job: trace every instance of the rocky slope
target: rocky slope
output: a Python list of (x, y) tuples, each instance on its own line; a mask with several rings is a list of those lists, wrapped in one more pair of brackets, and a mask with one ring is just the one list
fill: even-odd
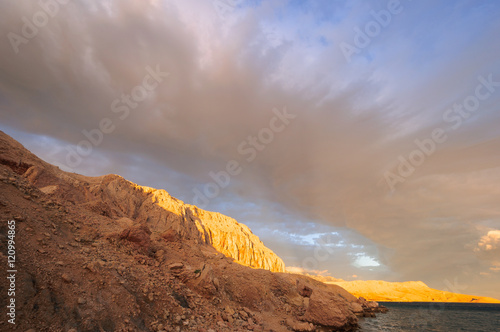
[[(0, 259), (6, 267), (7, 258), (8, 222), (15, 221), (16, 279), (16, 330), (25, 331), (159, 331), (347, 331), (356, 329), (358, 315), (371, 315), (378, 305), (358, 299), (338, 286), (325, 284), (304, 276), (283, 273), (283, 262), (261, 243), (249, 229), (230, 218), (185, 204), (161, 190), (138, 186), (115, 175), (92, 178), (64, 172), (40, 160), (7, 135), (0, 133)], [(11, 299), (6, 290), (11, 286), (6, 277), (0, 279), (0, 298), (4, 304)], [(13, 328), (2, 310), (0, 330), (7, 331)]]
[(372, 281), (356, 281), (330, 282), (330, 284), (339, 285), (351, 293), (356, 296), (361, 296), (369, 300), (376, 301), (416, 302), (457, 302), (480, 303), (500, 303), (500, 301), (492, 298), (460, 294), (429, 288), (426, 284), (420, 281), (400, 282), (391, 282), (370, 280)]
[(34, 185), (44, 192), (55, 198), (84, 207), (91, 211), (113, 219), (122, 219), (122, 222), (134, 223), (143, 223), (153, 230), (161, 233), (168, 232), (203, 243), (211, 245), (217, 250), (241, 264), (257, 268), (261, 268), (276, 272), (284, 272), (284, 264), (282, 260), (262, 243), (257, 236), (252, 233), (248, 227), (231, 218), (218, 213), (205, 211), (176, 199), (169, 195), (166, 191), (140, 186), (128, 181), (117, 175), (110, 175), (92, 178), (70, 173), (63, 172), (57, 168), (44, 162), (24, 149), (20, 144), (13, 142), (3, 134), (0, 138), (2, 145), (2, 159), (4, 164), (9, 165), (17, 164), (18, 172), (22, 174)]

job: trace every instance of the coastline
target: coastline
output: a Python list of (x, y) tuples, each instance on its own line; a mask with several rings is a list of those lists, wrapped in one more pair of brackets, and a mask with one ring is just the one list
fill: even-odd
[(445, 303), (441, 302), (381, 302), (380, 304), (388, 308), (387, 314), (382, 315), (378, 315), (374, 318), (360, 320), (360, 331), (367, 332), (384, 332), (388, 331), (409, 332), (417, 331), (422, 332), (447, 331), (497, 331), (500, 323), (500, 303), (477, 303), (449, 302)]
[(485, 303), (500, 304), (500, 300), (490, 297), (462, 294), (439, 290), (428, 287), (424, 282), (420, 281), (398, 282), (390, 282), (374, 280), (362, 281), (326, 282), (330, 284), (335, 284), (345, 289), (356, 297), (363, 297), (369, 301), (383, 302), (430, 303), (468, 303), (472, 304)]
[(485, 303), (457, 302), (435, 302), (423, 301), (419, 302), (401, 301), (378, 301), (376, 302), (380, 305), (389, 305), (393, 304), (402, 305), (413, 305), (417, 306), (424, 305), (438, 305), (442, 304), (447, 305), (459, 307), (461, 306), (480, 307), (485, 307), (500, 308), (500, 303)]

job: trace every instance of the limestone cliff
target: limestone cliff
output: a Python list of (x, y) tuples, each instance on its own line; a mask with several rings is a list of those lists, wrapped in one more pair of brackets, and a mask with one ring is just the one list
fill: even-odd
[(0, 130), (0, 163), (9, 166), (46, 194), (61, 200), (84, 207), (105, 217), (113, 219), (118, 223), (133, 224), (145, 224), (154, 233), (160, 235), (165, 233), (213, 246), (216, 250), (246, 266), (265, 269), (275, 272), (284, 272), (284, 262), (258, 239), (247, 226), (219, 213), (206, 211), (185, 203), (169, 195), (166, 191), (137, 185), (117, 175), (109, 175), (98, 177), (88, 177), (63, 171), (41, 160)]

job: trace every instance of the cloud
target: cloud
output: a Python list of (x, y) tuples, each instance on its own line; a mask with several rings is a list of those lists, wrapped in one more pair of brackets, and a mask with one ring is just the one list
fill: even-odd
[(478, 243), (476, 250), (479, 251), (491, 252), (492, 251), (500, 250), (500, 230), (490, 230), (486, 235), (482, 236), (479, 242)]
[[(116, 126), (73, 171), (87, 174), (118, 173), (140, 184), (164, 188), (186, 202), (194, 202), (194, 189), (202, 190), (215, 179), (209, 175), (225, 170), (229, 161), (236, 160), (244, 169), (209, 202), (208, 208), (224, 212), (247, 224), (291, 265), (300, 266), (306, 257), (314, 257), (315, 244), (327, 234), (340, 233), (333, 255), (318, 264), (317, 270), (329, 269), (337, 277), (383, 278), (424, 281), (434, 288), (444, 288), (443, 280), (460, 276), (468, 283), (475, 282), (471, 275), (485, 263), (474, 249), (485, 228), (500, 229), (500, 219), (495, 198), (499, 196), (500, 166), (498, 125), (500, 95), (497, 86), (475, 112), (467, 113), (459, 129), (453, 130), (442, 114), (475, 92), (479, 75), (500, 81), (499, 50), (495, 43), (500, 27), (497, 16), (500, 9), (497, 2), (464, 2), (401, 1), (404, 9), (348, 63), (338, 46), (343, 42), (354, 43), (355, 27), (364, 27), (373, 17), (369, 12), (386, 9), (388, 1), (364, 1), (349, 3), (311, 1), (303, 4), (287, 0), (244, 3), (221, 16), (209, 1), (84, 1), (66, 3), (16, 54), (8, 38), (0, 40), (0, 120), (2, 127), (44, 158), (62, 166), (67, 163), (68, 147), (74, 148), (107, 117)], [(435, 128), (442, 128), (448, 138), (391, 193), (384, 178), (385, 172), (393, 170), (418, 147), (414, 141), (430, 138)], [(285, 108), (297, 118), (260, 148), (252, 163), (238, 149), (239, 144), (268, 127), (275, 108)], [(144, 82), (148, 66), (170, 74), (122, 120), (112, 105)], [(41, 10), (39, 3), (1, 2), (0, 32), (4, 37), (10, 32), (22, 35), (23, 17), (30, 19)], [(351, 266), (353, 257), (361, 252), (381, 264), (372, 271)]]
[(356, 254), (356, 258), (357, 257), (353, 263), (353, 265), (359, 268), (366, 268), (377, 267), (381, 265), (377, 260), (372, 257), (368, 256), (364, 254), (360, 253), (361, 254)]
[[(485, 261), (489, 270), (494, 273), (500, 272), (500, 230), (489, 230), (487, 234), (481, 237), (474, 250), (479, 258)], [(485, 272), (489, 275), (491, 273)]]
[(328, 274), (328, 270), (321, 270), (323, 271), (315, 270), (308, 270), (301, 267), (297, 267), (291, 266), (290, 267), (286, 267), (286, 271), (290, 273), (303, 274), (308, 273), (306, 274), (319, 275), (323, 275)]

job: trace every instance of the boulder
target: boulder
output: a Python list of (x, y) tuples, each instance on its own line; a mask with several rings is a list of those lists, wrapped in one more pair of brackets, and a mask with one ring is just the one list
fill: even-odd
[(348, 326), (355, 326), (357, 323), (357, 319), (346, 301), (333, 293), (325, 292), (314, 292), (309, 300), (309, 305), (304, 316), (304, 320), (311, 323), (327, 327), (339, 329)]
[(363, 306), (360, 304), (356, 302), (351, 302), (350, 305), (351, 310), (356, 314), (361, 313), (364, 311)]
[(179, 234), (173, 229), (169, 229), (162, 233), (161, 236), (163, 239), (169, 242), (175, 242), (179, 240)]
[(137, 244), (142, 247), (148, 247), (151, 243), (151, 237), (150, 239), (151, 232), (146, 225), (137, 225), (128, 228), (122, 231), (120, 238)]
[(311, 288), (297, 280), (297, 290), (299, 294), (303, 297), (307, 297), (307, 298), (311, 297), (313, 291)]

